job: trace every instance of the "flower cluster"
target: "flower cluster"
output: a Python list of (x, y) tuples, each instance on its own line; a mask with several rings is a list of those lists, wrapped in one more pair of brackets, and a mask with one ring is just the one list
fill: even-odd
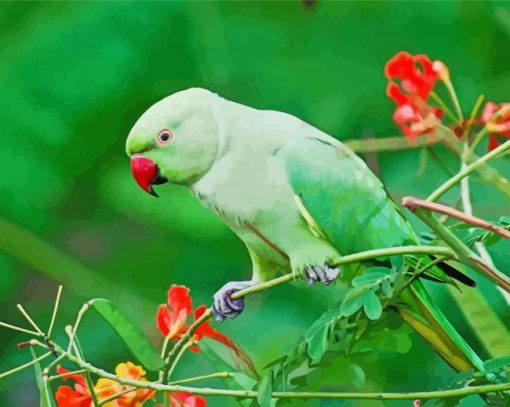
[[(456, 100), (447, 66), (441, 61), (433, 61), (426, 55), (412, 55), (403, 51), (398, 53), (386, 63), (385, 74), (388, 80), (386, 92), (389, 98), (395, 102), (396, 108), (393, 115), (393, 119), (406, 137), (412, 139), (420, 135), (434, 131), (438, 125), (442, 123), (444, 114), (444, 109), (430, 104), (429, 100), (439, 79), (445, 84), (455, 104)], [(454, 118), (454, 122), (449, 124), (453, 134), (460, 138), (464, 136), (466, 132), (473, 124), (483, 124), (485, 130), (489, 137), (488, 147), (489, 151), (495, 148), (499, 145), (498, 137), (510, 138), (510, 103), (497, 104), (493, 102), (487, 102), (479, 117), (471, 117), (469, 121), (464, 121), (462, 117)], [(438, 96), (434, 94), (436, 100), (442, 106), (446, 106)]]
[[(99, 402), (104, 401), (117, 394), (121, 395), (110, 402), (106, 402), (103, 406), (108, 407), (131, 407), (140, 406), (142, 402), (152, 397), (154, 392), (148, 389), (138, 389), (134, 387), (124, 385), (114, 380), (106, 378), (99, 378), (93, 387), (95, 397)], [(59, 407), (90, 407), (93, 403), (93, 398), (85, 377), (83, 374), (68, 374), (70, 371), (58, 365), (57, 370), (57, 374), (64, 374), (63, 379), (75, 381), (74, 388), (66, 385), (59, 386), (55, 394), (55, 398)], [(126, 362), (117, 364), (115, 372), (118, 377), (135, 380), (147, 381), (145, 378), (146, 372), (141, 366), (135, 365), (131, 362)]]
[(393, 118), (407, 137), (412, 138), (432, 130), (442, 118), (443, 110), (426, 104), (438, 78), (444, 78), (448, 76), (448, 71), (444, 64), (439, 61), (432, 62), (426, 55), (419, 55), (413, 56), (406, 52), (400, 52), (391, 59), (386, 65), (385, 73), (389, 81), (387, 88), (387, 95), (396, 103), (397, 107), (394, 112)]
[[(140, 407), (146, 400), (156, 398), (156, 392), (150, 389), (134, 387), (109, 378), (99, 378), (96, 383), (89, 386), (86, 376), (80, 373), (73, 373), (59, 365), (56, 372), (66, 381), (74, 381), (74, 386), (64, 385), (59, 386), (55, 394), (55, 398), (59, 407), (89, 407), (93, 405), (93, 398), (106, 407)], [(178, 341), (187, 333), (191, 325), (206, 312), (207, 307), (202, 305), (193, 310), (193, 304), (189, 288), (179, 285), (172, 285), (168, 290), (166, 303), (159, 306), (156, 317), (156, 326), (165, 339), (163, 353), (166, 351), (166, 346), (170, 340)], [(243, 363), (248, 369), (257, 372), (248, 354), (229, 338), (210, 326), (208, 322), (204, 320), (194, 331), (190, 339), (190, 350), (194, 352), (200, 352), (199, 342), (205, 337), (218, 341), (229, 348), (234, 354), (237, 361)], [(168, 392), (164, 395), (172, 407), (206, 407), (206, 399), (186, 392)], [(128, 361), (117, 365), (115, 371), (116, 377), (121, 378), (147, 382), (146, 372), (143, 368)], [(193, 320), (189, 321), (193, 316)]]

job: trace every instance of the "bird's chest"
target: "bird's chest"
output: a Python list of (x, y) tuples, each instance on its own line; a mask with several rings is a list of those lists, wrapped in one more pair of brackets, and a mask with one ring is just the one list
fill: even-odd
[(214, 212), (252, 249), (265, 258), (269, 258), (277, 262), (281, 262), (283, 256), (270, 245), (278, 240), (277, 231), (290, 230), (300, 214), (294, 203), (293, 192), (287, 180), (286, 174), (280, 164), (269, 159), (262, 162), (251, 161), (237, 165), (234, 169), (219, 167), (198, 182), (193, 186), (192, 191), (205, 207)]

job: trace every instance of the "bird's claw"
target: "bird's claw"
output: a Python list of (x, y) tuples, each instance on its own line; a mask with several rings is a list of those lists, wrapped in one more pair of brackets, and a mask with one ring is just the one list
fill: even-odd
[(321, 266), (314, 266), (310, 267), (305, 270), (304, 275), (305, 279), (309, 285), (312, 285), (319, 281), (326, 285), (330, 284), (337, 278), (340, 273), (340, 268), (338, 267), (332, 268), (325, 264)]
[(245, 304), (243, 298), (233, 299), (232, 300), (231, 295), (250, 286), (250, 282), (230, 282), (225, 285), (214, 295), (213, 314), (215, 321), (222, 322), (227, 318), (233, 319), (240, 315), (244, 308)]

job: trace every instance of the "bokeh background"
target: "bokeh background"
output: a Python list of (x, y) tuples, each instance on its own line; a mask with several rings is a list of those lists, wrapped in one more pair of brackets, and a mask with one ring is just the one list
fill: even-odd
[[(189, 285), (196, 305), (210, 302), (214, 292), (227, 281), (251, 276), (249, 256), (235, 236), (180, 187), (161, 186), (159, 201), (142, 192), (132, 180), (123, 143), (131, 127), (147, 107), (164, 96), (192, 86), (206, 87), (225, 97), (258, 108), (282, 110), (298, 116), (342, 140), (399, 135), (391, 119), (393, 104), (385, 95), (384, 63), (398, 51), (405, 50), (443, 60), (449, 67), (464, 110), (468, 113), (480, 93), (497, 102), (510, 101), (510, 7), (505, 2), (308, 2), (202, 2), (0, 3), (0, 320), (24, 325), (15, 303), (23, 303), (43, 326), (48, 322), (58, 283), (66, 288), (55, 334), (63, 337), (63, 327), (72, 322), (82, 302), (103, 295), (115, 301), (141, 325), (156, 344), (162, 341), (153, 323), (157, 304), (164, 302), (170, 283)], [(247, 349), (260, 367), (292, 348), (312, 322), (327, 308), (329, 291), (294, 285), (283, 286), (250, 298), (244, 316), (219, 328)], [(368, 368), (366, 390), (404, 391), (434, 389), (445, 385), (453, 372), (416, 336), (406, 355), (389, 355)], [(434, 159), (416, 150), (377, 154), (377, 172), (397, 199), (406, 194), (425, 196), (459, 167), (456, 160), (442, 147), (433, 148)], [(131, 356), (104, 322), (90, 314), (84, 321), (81, 337), (88, 358), (108, 370)], [(0, 382), (2, 406), (38, 406), (33, 372), (28, 370)], [(472, 189), (476, 214), (492, 219), (509, 213), (509, 200), (474, 176)], [(3, 329), (0, 335), (0, 372), (29, 360), (30, 355), (15, 348), (25, 337)], [(463, 333), (483, 355), (484, 347), (447, 291), (439, 290), (438, 299)], [(482, 293), (506, 325), (510, 320), (508, 304), (498, 291), (482, 282)], [(183, 376), (208, 372), (215, 368), (201, 355), (188, 355), (179, 373)], [(491, 250), (500, 269), (509, 270), (508, 244), (500, 243)], [(510, 170), (508, 160), (496, 164), (504, 175)], [(210, 397), (210, 406), (236, 402)], [(336, 390), (353, 390), (351, 383), (339, 381)], [(372, 405), (345, 401), (321, 405)], [(444, 200), (455, 204), (454, 194)]]

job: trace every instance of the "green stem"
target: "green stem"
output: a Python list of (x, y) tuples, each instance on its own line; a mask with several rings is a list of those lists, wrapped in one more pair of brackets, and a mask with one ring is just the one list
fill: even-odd
[[(481, 394), (506, 391), (510, 390), (510, 383), (494, 384), (461, 388), (459, 389), (424, 392), (398, 393), (365, 393), (333, 392), (272, 392), (272, 398), (285, 399), (297, 398), (306, 399), (364, 399), (397, 400), (428, 399), (439, 398), (460, 397), (475, 394)], [(100, 377), (107, 378), (118, 382), (124, 385), (128, 385), (140, 388), (146, 388), (154, 390), (158, 392), (189, 392), (193, 394), (208, 396), (227, 396), (243, 398), (257, 398), (258, 391), (244, 390), (236, 390), (209, 388), (202, 388), (174, 385), (168, 385), (146, 381), (135, 380), (117, 376), (94, 366), (73, 355), (68, 354), (68, 359), (80, 367)], [(64, 353), (64, 350), (57, 345), (53, 344), (58, 353)]]
[(187, 331), (175, 345), (169, 353), (165, 361), (165, 367), (163, 370), (163, 380), (167, 377), (169, 372), (172, 367), (174, 358), (178, 355), (183, 347), (189, 342), (193, 335), (200, 325), (212, 316), (212, 308), (208, 308), (204, 313), (189, 326)]
[(414, 149), (422, 147), (431, 146), (443, 140), (442, 138), (436, 134), (425, 134), (417, 137), (411, 140), (401, 136), (395, 137), (381, 137), (366, 139), (356, 139), (344, 141), (344, 144), (348, 146), (352, 151), (359, 153), (370, 153), (384, 151), (396, 151)]
[(450, 118), (451, 119), (455, 122), (458, 120), (457, 118), (444, 102), (441, 98), (436, 92), (432, 91), (430, 95), (434, 100), (446, 113)]
[(90, 308), (90, 305), (87, 301), (87, 303), (83, 304), (78, 313), (74, 326), (71, 331), (69, 337), (69, 342), (67, 352), (70, 352), (71, 348), (73, 347), (75, 336), (82, 318), (86, 311)]
[(458, 98), (454, 89), (453, 83), (451, 81), (449, 77), (447, 77), (444, 81), (447, 90), (454, 105), (456, 112), (458, 116), (458, 120), (462, 122), (463, 120), (463, 116), (462, 112)]
[(59, 285), (56, 297), (53, 311), (49, 327), (46, 335), (50, 338), (51, 334), (53, 328), (57, 313), (61, 296), (63, 287), (62, 285)]
[[(449, 258), (455, 258), (457, 257), (453, 251), (447, 247), (429, 246), (403, 246), (399, 247), (394, 247), (370, 250), (350, 255), (343, 256), (329, 264), (334, 267), (350, 263), (355, 263), (379, 257), (407, 254), (426, 255), (432, 255), (445, 256)], [(231, 299), (236, 299), (258, 292), (263, 291), (274, 286), (294, 280), (296, 276), (292, 272), (279, 277), (236, 292), (231, 295)]]
[(468, 152), (467, 157), (474, 153), (476, 148), (483, 139), (483, 138), (487, 136), (487, 132), (486, 127), (483, 127), (475, 136), (471, 145)]
[(465, 167), (454, 176), (448, 180), (444, 183), (431, 194), (427, 199), (430, 201), (437, 201), (440, 197), (464, 178), (484, 165), (484, 164), (493, 159), (496, 158), (510, 149), (510, 140), (504, 143), (485, 155), (480, 158), (476, 161), (470, 164)]
[(50, 382), (67, 376), (72, 375), (81, 374), (87, 371), (83, 369), (78, 369), (80, 370), (76, 370), (64, 373), (51, 376), (48, 379)]
[(194, 344), (194, 340), (190, 340), (183, 346), (181, 348), (173, 360), (169, 368), (168, 367), (168, 372), (166, 377), (166, 381), (168, 382), (174, 371), (177, 365), (187, 349), (188, 349)]
[(510, 291), (510, 283), (505, 275), (495, 268), (483, 263), (476, 254), (471, 251), (463, 242), (450, 232), (448, 228), (437, 220), (432, 213), (419, 207), (412, 212), (431, 228), (436, 234), (440, 238), (455, 251), (460, 261), (475, 268), (480, 274), (489, 279), (509, 293)]
[(214, 378), (224, 378), (222, 379), (230, 378), (232, 377), (232, 373), (228, 372), (215, 372), (217, 373), (212, 373), (210, 374), (182, 379), (170, 382), (169, 385), (175, 385), (194, 382)]
[(103, 406), (103, 405), (116, 399), (123, 395), (127, 394), (131, 392), (136, 391), (139, 389), (135, 387), (132, 388), (130, 388), (117, 393), (109, 397), (104, 399), (99, 402), (98, 406)]
[(38, 363), (53, 353), (50, 351), (31, 361), (17, 367), (5, 372), (1, 373), (0, 374), (0, 379), (1, 379), (8, 376), (18, 372), (33, 365)]
[(29, 334), (35, 336), (42, 336), (40, 333), (30, 330), (13, 325), (0, 321), (0, 326), (3, 327), (17, 331)]

